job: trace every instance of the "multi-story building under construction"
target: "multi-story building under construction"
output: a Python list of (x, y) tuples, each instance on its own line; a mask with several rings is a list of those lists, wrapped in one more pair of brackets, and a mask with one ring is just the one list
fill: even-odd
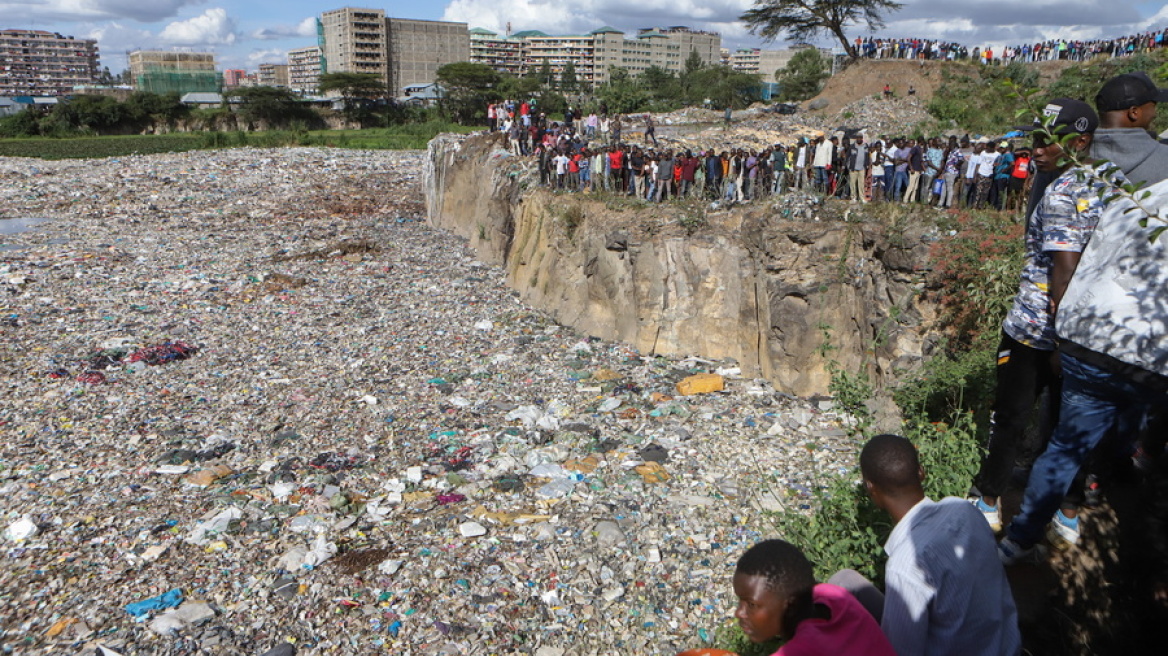
[(162, 94), (166, 93), (219, 92), (222, 87), (222, 77), (216, 70), (215, 57), (214, 53), (158, 51), (134, 51), (128, 56), (133, 87), (138, 91)]
[(97, 80), (99, 71), (99, 59), (97, 42), (92, 39), (78, 39), (52, 32), (29, 30), (7, 29), (0, 31), (0, 95), (37, 95), (56, 96), (71, 94), (75, 87), (94, 84)]

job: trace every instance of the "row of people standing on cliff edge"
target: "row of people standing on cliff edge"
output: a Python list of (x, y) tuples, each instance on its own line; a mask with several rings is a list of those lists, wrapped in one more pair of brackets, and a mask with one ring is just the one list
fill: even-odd
[(558, 131), (554, 128), (545, 132), (535, 151), (541, 184), (565, 192), (611, 191), (657, 201), (696, 194), (712, 200), (746, 201), (799, 190), (860, 202), (922, 203), (942, 208), (1016, 208), (1028, 192), (1033, 170), (1029, 149), (1015, 150), (1010, 142), (951, 137), (947, 139), (881, 138), (869, 144), (861, 137), (802, 139), (790, 147), (779, 144), (760, 150), (733, 149), (719, 152), (659, 149), (626, 144), (594, 146), (570, 130)]

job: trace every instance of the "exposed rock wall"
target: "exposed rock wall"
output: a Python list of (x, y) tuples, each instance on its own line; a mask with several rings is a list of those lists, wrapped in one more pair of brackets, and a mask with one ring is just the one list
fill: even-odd
[[(511, 284), (528, 303), (551, 312), (558, 320), (590, 334), (631, 343), (643, 353), (694, 353), (714, 359), (734, 358), (748, 375), (764, 375), (783, 391), (800, 395), (827, 393), (829, 378), (822, 352), (825, 327), (831, 332), (832, 358), (851, 371), (866, 368), (878, 383), (887, 383), (899, 373), (916, 365), (931, 349), (934, 308), (920, 299), (927, 244), (920, 229), (890, 230), (878, 222), (865, 222), (858, 215), (835, 221), (784, 218), (784, 214), (805, 215), (812, 210), (775, 203), (709, 211), (698, 203), (639, 208), (610, 198), (608, 204), (586, 195), (552, 194), (533, 185), (529, 163), (505, 154), (500, 136), (481, 136), (465, 139), (443, 136), (431, 143), (424, 179), (430, 223), (466, 237), (482, 258), (505, 266)], [(706, 223), (691, 235), (681, 225), (697, 217)]]

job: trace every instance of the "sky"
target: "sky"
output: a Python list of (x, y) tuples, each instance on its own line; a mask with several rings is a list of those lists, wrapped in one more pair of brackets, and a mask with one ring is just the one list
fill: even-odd
[[(254, 70), (262, 63), (284, 63), (286, 50), (316, 44), (314, 19), (323, 11), (348, 6), (382, 8), (391, 17), (457, 21), (503, 33), (509, 24), (514, 31), (536, 29), (551, 34), (581, 34), (606, 25), (634, 34), (638, 28), (683, 25), (722, 33), (724, 48), (752, 47), (781, 48), (787, 45), (783, 40), (768, 44), (752, 34), (738, 18), (754, 0), (386, 0), (349, 4), (304, 0), (0, 0), (0, 29), (37, 29), (98, 40), (102, 64), (116, 74), (127, 66), (127, 52), (139, 49), (172, 49), (216, 52), (219, 67)], [(932, 38), (974, 46), (1018, 44), (1056, 38), (1090, 39), (1119, 37), (1168, 26), (1168, 5), (1162, 0), (902, 0), (903, 8), (887, 16), (887, 27), (874, 33), (878, 36)], [(866, 26), (850, 26), (848, 37), (869, 35)], [(835, 45), (824, 38), (817, 45)]]

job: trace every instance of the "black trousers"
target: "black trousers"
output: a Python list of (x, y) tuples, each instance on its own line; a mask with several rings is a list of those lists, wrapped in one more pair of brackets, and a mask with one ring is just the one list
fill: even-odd
[[(1007, 491), (1012, 473), (1020, 452), (1025, 450), (1031, 462), (1044, 450), (1058, 421), (1061, 381), (1052, 366), (1053, 352), (1034, 349), (1015, 340), (1003, 332), (998, 349), (996, 375), (997, 386), (991, 423), (988, 451), (976, 480), (976, 487), (981, 496), (999, 497)], [(1027, 430), (1034, 416), (1035, 409), (1045, 390), (1046, 398), (1040, 409), (1036, 443), (1023, 450)], [(1064, 506), (1075, 507), (1081, 505), (1083, 490), (1083, 475), (1082, 470), (1068, 493)]]

